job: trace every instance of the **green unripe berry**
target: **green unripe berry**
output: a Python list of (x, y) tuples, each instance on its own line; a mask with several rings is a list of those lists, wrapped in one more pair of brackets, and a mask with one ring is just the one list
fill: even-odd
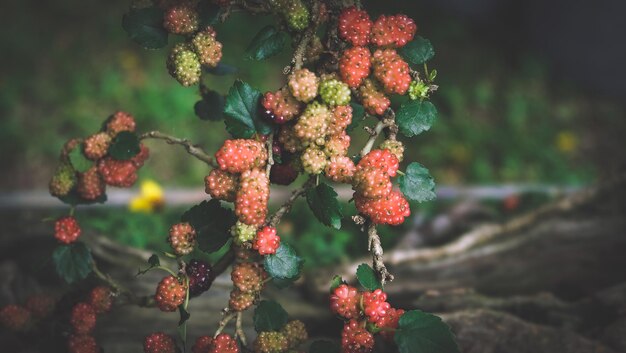
[(334, 78), (323, 80), (320, 84), (319, 89), (319, 93), (323, 101), (330, 106), (346, 105), (350, 103), (350, 95), (351, 93), (348, 85), (343, 82), (338, 80)]

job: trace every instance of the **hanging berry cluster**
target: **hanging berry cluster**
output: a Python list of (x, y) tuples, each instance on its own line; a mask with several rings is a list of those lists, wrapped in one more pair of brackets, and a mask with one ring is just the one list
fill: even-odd
[[(393, 278), (383, 263), (383, 250), (376, 226), (402, 224), (411, 213), (409, 201), (422, 202), (434, 198), (434, 181), (425, 167), (413, 161), (401, 169), (406, 148), (397, 135), (409, 138), (429, 129), (438, 113), (428, 98), (435, 89), (436, 70), (429, 71), (426, 63), (435, 54), (429, 41), (417, 35), (417, 24), (406, 15), (381, 15), (374, 21), (358, 1), (252, 0), (136, 0), (123, 19), (123, 26), (131, 38), (148, 49), (166, 47), (170, 35), (178, 36), (165, 61), (168, 72), (183, 86), (198, 86), (200, 98), (193, 109), (202, 120), (222, 120), (230, 136), (213, 156), (188, 141), (155, 131), (136, 135), (134, 118), (120, 111), (106, 121), (101, 131), (83, 140), (73, 139), (62, 149), (61, 162), (50, 183), (50, 193), (71, 205), (105, 201), (105, 186), (130, 187), (149, 153), (140, 140), (157, 139), (183, 146), (189, 154), (210, 166), (203, 184), (210, 199), (190, 208), (163, 238), (171, 247), (171, 252), (151, 256), (147, 270), (167, 271), (151, 296), (139, 297), (102, 272), (79, 237), (82, 231), (72, 213), (56, 220), (55, 236), (61, 244), (53, 255), (57, 272), (70, 283), (92, 274), (112, 288), (110, 294), (94, 294), (99, 298), (121, 297), (125, 302), (180, 314), (179, 339), (164, 332), (149, 333), (142, 344), (146, 353), (173, 353), (186, 350), (189, 301), (209, 290), (215, 278), (230, 268), (231, 294), (214, 333), (197, 337), (190, 350), (194, 353), (283, 353), (299, 351), (306, 343), (310, 352), (370, 353), (375, 350), (375, 336), (392, 343), (401, 353), (459, 352), (450, 330), (438, 317), (416, 310), (393, 309), (383, 288)], [(339, 344), (322, 340), (307, 344), (309, 336), (303, 322), (288, 319), (288, 315), (277, 301), (263, 299), (263, 290), (268, 284), (285, 288), (299, 279), (303, 259), (278, 235), (277, 226), (298, 198), (305, 197), (315, 217), (322, 223), (339, 230), (345, 217), (333, 184), (350, 184), (358, 214), (351, 217), (367, 234), (373, 265), (361, 264), (356, 273), (361, 291), (337, 276), (331, 281), (330, 308), (344, 324)], [(262, 28), (247, 49), (246, 56), (254, 60), (264, 60), (282, 51), (290, 40), (294, 48), (293, 58), (284, 71), (284, 85), (264, 93), (237, 79), (226, 96), (210, 88), (212, 78), (234, 70), (222, 61), (222, 43), (218, 42), (220, 26), (235, 11), (275, 15), (276, 24)], [(97, 315), (105, 305), (92, 294), (91, 301), (77, 304), (72, 308), (69, 347), (72, 352), (96, 352), (97, 346), (91, 335)], [(291, 185), (302, 176), (303, 182), (273, 214), (268, 211), (270, 184)], [(18, 307), (6, 307), (0, 316), (4, 324), (15, 329), (25, 327), (29, 315)], [(257, 338), (249, 343), (241, 325), (244, 312), (252, 307)], [(359, 125), (369, 119), (375, 124), (363, 128), (367, 134), (365, 145), (357, 149), (351, 141)], [(223, 256), (212, 264), (198, 259), (199, 252), (214, 253), (222, 249)], [(233, 333), (224, 332), (234, 320)], [(163, 257), (177, 261), (161, 264)]]

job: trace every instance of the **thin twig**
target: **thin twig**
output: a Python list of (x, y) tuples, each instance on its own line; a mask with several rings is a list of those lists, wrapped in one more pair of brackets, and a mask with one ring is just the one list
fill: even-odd
[(247, 341), (245, 333), (243, 329), (242, 319), (243, 315), (243, 312), (239, 311), (241, 312), (237, 312), (236, 325), (236, 334), (239, 338), (241, 341), (243, 346), (247, 346)]
[(219, 323), (219, 325), (214, 335), (214, 339), (216, 337), (223, 331), (230, 321), (236, 317), (238, 312), (234, 311), (230, 311), (232, 312), (226, 312), (222, 318)]
[(266, 144), (266, 147), (268, 156), (266, 168), (266, 174), (269, 179), (271, 168), (274, 164), (273, 153), (273, 134), (269, 134)]
[(115, 294), (120, 296), (124, 296), (129, 304), (136, 305), (140, 307), (154, 307), (155, 303), (152, 296), (138, 296), (132, 291), (113, 279), (110, 275), (106, 274), (100, 270), (95, 261), (92, 261), (92, 271), (98, 278), (104, 282), (114, 290)]
[(151, 131), (140, 135), (140, 139), (158, 139), (166, 141), (169, 144), (177, 144), (183, 146), (189, 154), (202, 161), (212, 167), (218, 167), (212, 156), (206, 153), (206, 152), (196, 145), (192, 144), (189, 140), (168, 135), (158, 131)]
[(372, 258), (373, 268), (378, 275), (380, 280), (383, 285), (388, 281), (392, 281), (394, 277), (387, 269), (384, 263), (383, 258), (383, 249), (381, 243), (380, 238), (377, 232), (376, 226), (373, 222), (369, 221), (367, 226), (368, 242), (368, 251), (370, 251)]
[[(319, 24), (319, 1), (312, 1), (312, 11), (311, 22), (304, 32), (294, 51), (293, 60), (292, 59), (293, 66), (293, 70), (297, 70), (301, 68), (304, 64), (306, 51), (308, 46), (312, 39), (315, 34)], [(291, 70), (285, 70), (287, 75)]]

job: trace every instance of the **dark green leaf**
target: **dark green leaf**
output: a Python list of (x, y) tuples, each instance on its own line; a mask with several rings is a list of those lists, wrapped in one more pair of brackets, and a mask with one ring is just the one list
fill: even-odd
[(287, 33), (282, 31), (277, 30), (274, 26), (268, 25), (260, 30), (255, 37), (254, 37), (246, 50), (245, 57), (254, 60), (263, 60), (279, 53), (284, 47), (289, 37)]
[(190, 317), (191, 316), (189, 312), (185, 309), (183, 304), (182, 304), (178, 306), (180, 317), (178, 324), (180, 326), (186, 323), (187, 321)]
[(65, 245), (57, 247), (52, 255), (57, 274), (64, 279), (68, 284), (84, 278), (92, 271), (92, 266), (93, 260), (89, 249), (82, 243), (76, 243), (69, 245)]
[(301, 276), (295, 276), (297, 277), (283, 279), (274, 277), (271, 281), (272, 284), (279, 289), (283, 289), (292, 286), (294, 282), (298, 280)]
[(368, 264), (362, 264), (358, 266), (356, 274), (359, 282), (366, 290), (372, 291), (378, 289), (382, 289), (382, 285), (377, 276), (375, 272)]
[(208, 201), (204, 201), (190, 209), (181, 216), (181, 222), (188, 222), (196, 230), (198, 243), (200, 249), (208, 253), (215, 252), (225, 245), (227, 241), (231, 238), (230, 229), (236, 222), (236, 218), (232, 210), (222, 207), (220, 201), (213, 199)]
[(416, 36), (414, 40), (408, 43), (402, 48), (398, 52), (411, 64), (420, 65), (426, 62), (432, 58), (435, 54), (434, 49), (430, 41), (420, 36)]
[[(179, 306), (181, 317), (179, 321), (179, 325), (177, 327), (177, 331), (181, 340), (183, 344), (183, 347), (186, 348), (187, 334), (187, 320), (190, 316), (190, 314), (181, 306)], [(183, 315), (184, 315), (188, 316), (183, 320)]]
[(208, 92), (204, 93), (202, 98), (203, 99), (195, 103), (194, 110), (198, 117), (203, 120), (218, 121), (223, 118), (224, 104), (224, 97), (216, 91), (210, 90)]
[(330, 293), (332, 294), (336, 288), (345, 283), (345, 282), (341, 276), (337, 275), (335, 275), (332, 280), (331, 282), (330, 289)]
[(292, 247), (282, 241), (275, 254), (265, 256), (264, 261), (264, 267), (267, 273), (272, 277), (282, 279), (290, 279), (297, 278), (299, 275), (303, 259), (299, 258)]
[(279, 331), (284, 327), (288, 319), (288, 314), (279, 303), (269, 300), (264, 300), (259, 303), (254, 312), (253, 322), (256, 332)]
[(199, 28), (204, 28), (215, 25), (218, 22), (221, 9), (220, 7), (209, 1), (202, 1), (198, 3), (197, 10), (199, 21)]
[(433, 178), (429, 173), (428, 169), (416, 162), (412, 162), (406, 169), (405, 174), (398, 177), (398, 181), (401, 191), (409, 200), (421, 202), (432, 200), (437, 196), (434, 191), (435, 183)]
[(163, 11), (157, 7), (149, 7), (151, 8), (137, 9), (132, 10), (123, 16), (122, 26), (132, 40), (147, 49), (158, 49), (167, 45), (168, 39), (168, 33), (163, 27)]
[(427, 101), (416, 100), (401, 105), (400, 109), (396, 112), (396, 121), (399, 127), (401, 133), (408, 137), (412, 137), (430, 129), (437, 115), (437, 111), (435, 107), (431, 102)]
[(110, 146), (108, 150), (109, 155), (113, 158), (119, 160), (129, 160), (136, 156), (140, 151), (140, 142), (138, 137), (135, 133), (128, 131), (123, 131), (118, 133), (112, 141)]
[(93, 166), (93, 162), (85, 157), (85, 156), (79, 144), (78, 146), (71, 150), (68, 156), (71, 164), (74, 169), (78, 172), (85, 172)]
[(267, 124), (259, 114), (259, 101), (262, 95), (261, 92), (253, 88), (248, 84), (238, 79), (231, 88), (227, 97), (224, 112), (226, 116), (226, 128), (231, 135), (236, 138), (251, 138), (255, 133), (264, 134), (268, 134), (272, 131), (271, 126)]
[(394, 336), (396, 342), (400, 353), (459, 353), (460, 350), (450, 329), (439, 317), (417, 310), (413, 310), (405, 313), (400, 319), (398, 328)]
[(237, 67), (220, 62), (216, 67), (212, 68), (205, 67), (204, 70), (209, 73), (217, 76), (221, 76), (233, 74), (237, 73), (238, 71)]
[(340, 348), (338, 344), (337, 343), (325, 340), (318, 340), (316, 341), (315, 341), (311, 344), (309, 349), (309, 353), (338, 353), (340, 352)]
[(360, 104), (353, 102), (350, 103), (350, 104), (352, 108), (352, 120), (351, 122), (346, 129), (347, 132), (350, 132), (354, 130), (365, 118), (365, 108)]
[(158, 256), (159, 255), (154, 254), (153, 255), (152, 254), (148, 260), (148, 263), (153, 267), (160, 266), (160, 260)]
[(309, 206), (318, 220), (325, 225), (330, 226), (336, 229), (341, 229), (341, 220), (343, 216), (340, 204), (337, 199), (337, 194), (333, 188), (324, 183), (320, 183), (316, 188), (309, 188), (306, 192), (306, 199)]
[(107, 195), (105, 194), (100, 195), (99, 197), (93, 200), (86, 200), (79, 194), (74, 187), (67, 195), (58, 197), (63, 203), (75, 206), (76, 205), (85, 205), (97, 203), (103, 203), (107, 201)]

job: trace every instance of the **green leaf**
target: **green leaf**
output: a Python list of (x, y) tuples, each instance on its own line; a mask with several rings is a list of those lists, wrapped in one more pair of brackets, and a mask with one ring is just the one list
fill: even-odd
[(273, 278), (286, 279), (291, 279), (299, 277), (301, 267), (303, 260), (297, 255), (292, 247), (282, 241), (275, 254), (265, 256), (264, 261), (264, 267), (267, 273)]
[(230, 228), (236, 223), (236, 218), (232, 210), (222, 207), (219, 200), (213, 199), (208, 201), (204, 201), (185, 212), (181, 217), (181, 222), (188, 222), (196, 230), (199, 248), (204, 251), (210, 253), (214, 252), (222, 248), (231, 237)]
[(356, 274), (359, 282), (366, 290), (372, 291), (378, 289), (382, 289), (382, 285), (377, 276), (375, 272), (368, 264), (362, 264), (358, 266)]
[(213, 68), (205, 67), (204, 70), (209, 73), (217, 76), (221, 76), (233, 74), (237, 73), (238, 71), (237, 67), (227, 64), (220, 62), (217, 66)]
[(60, 246), (56, 248), (52, 256), (57, 274), (64, 279), (68, 284), (84, 278), (92, 271), (92, 266), (93, 260), (90, 251), (84, 243), (75, 243), (73, 244)]
[(318, 220), (325, 225), (337, 229), (341, 229), (341, 220), (343, 216), (341, 208), (337, 198), (337, 194), (333, 188), (324, 183), (320, 183), (316, 188), (309, 188), (306, 192), (306, 199), (309, 206)]
[(158, 49), (167, 45), (168, 39), (168, 33), (163, 27), (163, 11), (156, 6), (152, 7), (132, 10), (123, 16), (122, 26), (132, 40), (147, 49)]
[(417, 101), (412, 101), (402, 104), (396, 115), (396, 121), (399, 127), (400, 132), (407, 137), (411, 137), (419, 134), (425, 131), (429, 130), (437, 116), (437, 111), (434, 105), (430, 101), (415, 100)]
[(340, 348), (338, 344), (334, 342), (325, 340), (319, 340), (315, 341), (311, 344), (309, 349), (309, 353), (340, 353)]
[(414, 40), (408, 43), (402, 48), (399, 51), (400, 55), (404, 57), (410, 64), (420, 65), (433, 58), (435, 54), (434, 49), (430, 41), (418, 35)]
[(205, 28), (214, 25), (218, 22), (221, 11), (221, 7), (209, 1), (200, 1), (197, 6), (197, 10), (199, 22), (199, 28)]
[(417, 310), (413, 310), (405, 313), (400, 319), (398, 328), (395, 333), (394, 338), (400, 353), (459, 353), (460, 350), (450, 329), (439, 317)]
[(202, 99), (195, 104), (194, 109), (195, 112), (198, 117), (203, 120), (218, 121), (223, 118), (224, 104), (224, 97), (216, 91), (210, 90), (204, 93)]
[(330, 289), (330, 293), (332, 294), (336, 288), (345, 283), (345, 282), (341, 276), (337, 275), (335, 275), (332, 280), (331, 282)]
[(279, 289), (283, 289), (292, 286), (294, 282), (298, 280), (300, 277), (298, 274), (298, 276), (290, 278), (285, 278), (287, 279), (273, 277), (271, 281), (272, 284)]
[(434, 179), (429, 173), (428, 169), (416, 162), (412, 162), (406, 169), (405, 174), (398, 177), (398, 181), (401, 191), (409, 200), (421, 202), (428, 201), (433, 199), (437, 196), (434, 191), (435, 185)]
[(93, 166), (93, 162), (85, 157), (84, 152), (83, 154), (82, 149), (79, 144), (69, 153), (68, 157), (73, 168), (77, 171), (82, 173), (87, 171)]
[(160, 266), (160, 260), (157, 254), (152, 254), (148, 260), (148, 263), (153, 267)]
[(245, 57), (254, 60), (263, 60), (279, 53), (283, 49), (289, 38), (288, 34), (285, 32), (277, 30), (274, 26), (268, 25), (260, 30), (252, 40), (245, 52)]
[(355, 102), (351, 102), (350, 105), (352, 108), (352, 119), (351, 123), (347, 126), (346, 131), (349, 132), (353, 131), (365, 118), (365, 109), (362, 105)]
[(123, 131), (118, 133), (111, 143), (108, 150), (109, 155), (113, 158), (119, 160), (129, 160), (136, 156), (140, 151), (140, 142), (138, 137), (135, 133), (128, 131)]
[(288, 319), (288, 314), (279, 303), (271, 300), (264, 300), (259, 303), (254, 312), (253, 322), (256, 332), (279, 331), (284, 327)]
[(262, 95), (261, 92), (253, 88), (248, 84), (238, 79), (231, 88), (227, 97), (224, 112), (226, 116), (225, 124), (228, 131), (234, 138), (251, 138), (255, 133), (264, 134), (268, 134), (272, 131), (271, 126), (267, 124), (259, 114), (259, 101)]

